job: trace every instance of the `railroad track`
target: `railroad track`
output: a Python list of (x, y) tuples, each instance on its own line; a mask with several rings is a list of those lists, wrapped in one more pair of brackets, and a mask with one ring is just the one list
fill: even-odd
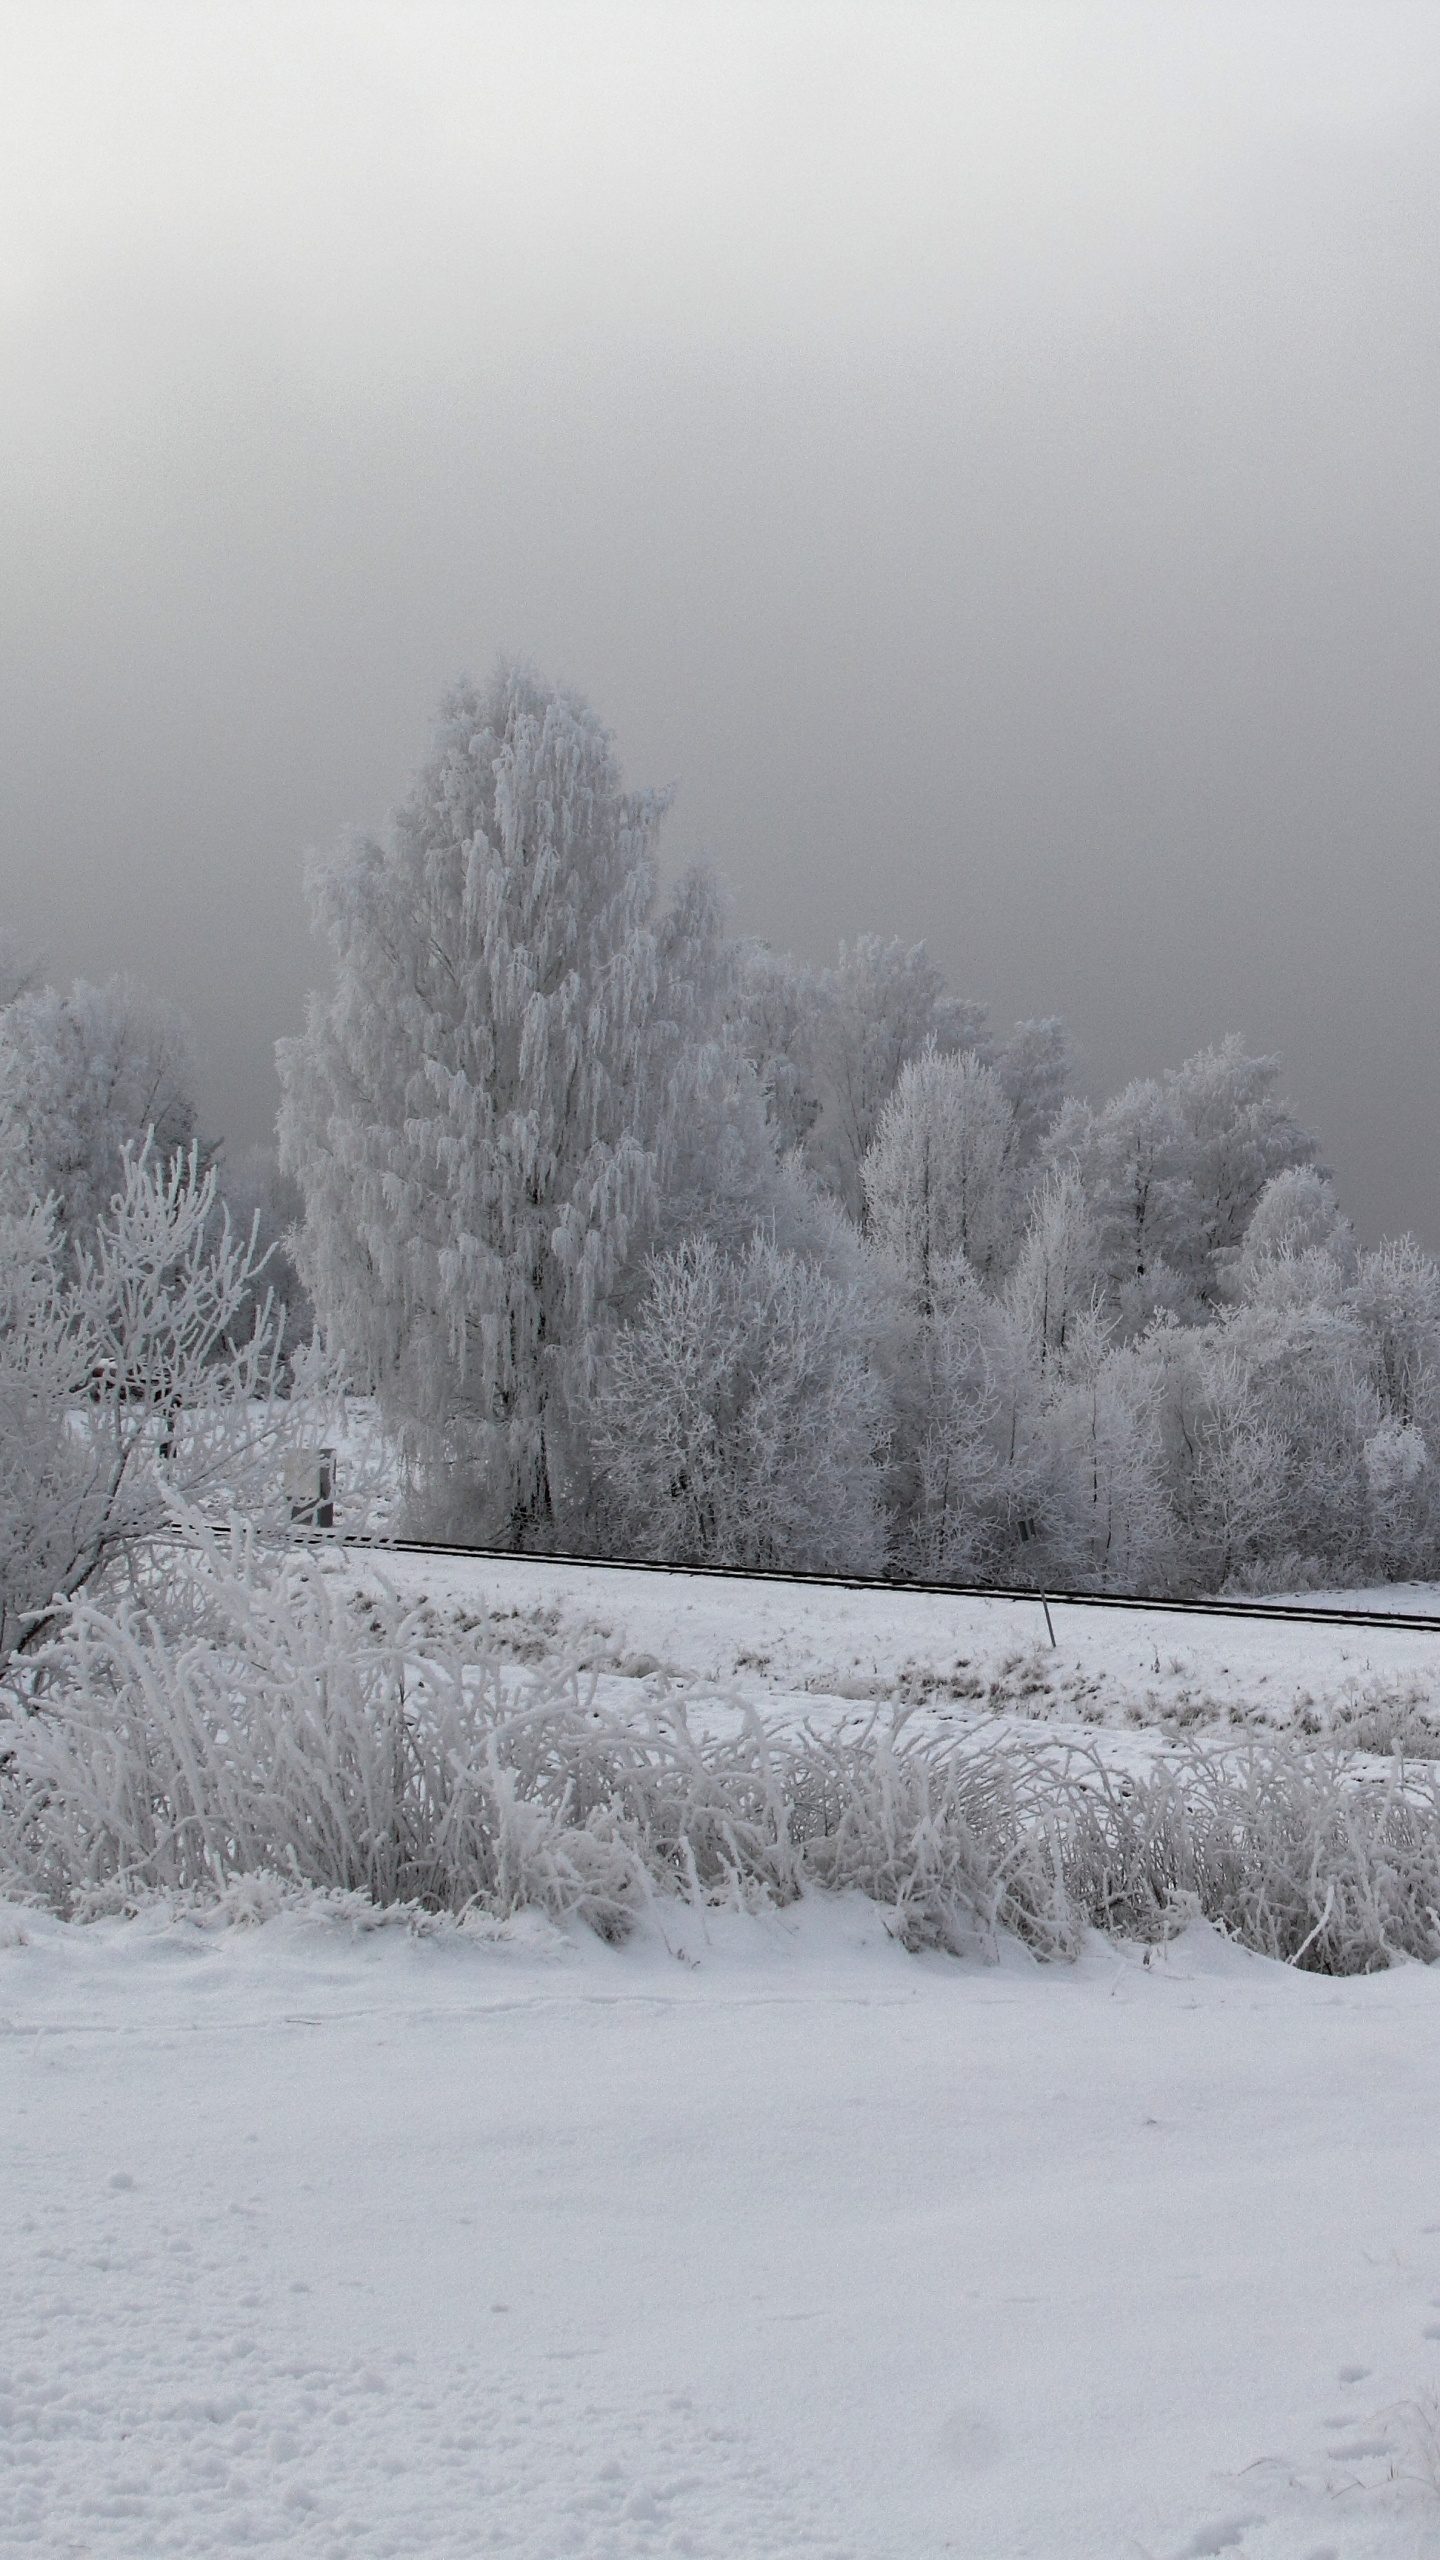
[(1440, 1635), (1440, 1614), (1309, 1606), (1302, 1603), (1171, 1597), (1153, 1595), (1083, 1592), (1065, 1589), (986, 1585), (709, 1565), (696, 1565), (568, 1554), (518, 1555), (512, 1550), (448, 1542), (351, 1536), (338, 1532), (307, 1532), (313, 1542), (382, 1555), (389, 1553), (511, 1564), (532, 1563), (572, 1570), (593, 1569), (657, 1576), (889, 1594), (913, 1593), (1026, 1606), (1044, 1611), (1052, 1643), (1056, 1643), (1052, 1613), (1057, 1607), (1385, 1630)]

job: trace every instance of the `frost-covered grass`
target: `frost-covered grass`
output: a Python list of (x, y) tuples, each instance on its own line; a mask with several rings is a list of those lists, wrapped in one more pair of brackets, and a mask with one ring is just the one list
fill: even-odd
[(885, 1701), (850, 1728), (792, 1727), (762, 1716), (741, 1692), (660, 1678), (642, 1656), (622, 1708), (581, 1665), (479, 1621), (466, 1626), (376, 1583), (362, 1592), (320, 1554), (264, 1551), (238, 1526), (228, 1547), (197, 1527), (195, 1548), (176, 1551), (157, 1605), (80, 1603), (11, 1721), (0, 1758), (0, 1871), (10, 1886), (70, 1912), (115, 1908), (157, 1892), (210, 1895), (257, 1876), (434, 1911), (576, 1915), (617, 1939), (657, 1895), (705, 1906), (786, 1906), (809, 1889), (866, 1894), (904, 1946), (970, 1950), (1010, 1931), (1043, 1956), (1073, 1956), (1087, 1928), (1162, 1940), (1198, 1911), (1250, 1948), (1313, 1969), (1346, 1974), (1440, 1952), (1440, 1784), (1431, 1762), (1358, 1766), (1349, 1752), (1285, 1738), (1183, 1747), (1124, 1774), (1093, 1745), (1053, 1746), (1042, 1735), (946, 1736)]

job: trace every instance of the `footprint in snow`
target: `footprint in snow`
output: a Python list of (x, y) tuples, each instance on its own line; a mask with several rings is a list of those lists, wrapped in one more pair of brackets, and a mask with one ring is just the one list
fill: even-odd
[(940, 2451), (955, 2468), (967, 2473), (974, 2473), (991, 2467), (1000, 2460), (1005, 2450), (1005, 2437), (988, 2412), (978, 2407), (966, 2406), (959, 2409), (950, 2417), (941, 2433)]
[(1240, 2549), (1246, 2530), (1267, 2520), (1259, 2514), (1254, 2512), (1215, 2521), (1200, 2527), (1173, 2556), (1171, 2560), (1219, 2560), (1220, 2555)]

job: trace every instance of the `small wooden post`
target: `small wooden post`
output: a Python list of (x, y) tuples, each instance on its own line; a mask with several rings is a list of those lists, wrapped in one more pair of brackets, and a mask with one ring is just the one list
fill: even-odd
[(333, 1447), (322, 1447), (287, 1453), (284, 1468), (285, 1489), (289, 1499), (291, 1520), (294, 1525), (326, 1530), (334, 1528), (335, 1454)]

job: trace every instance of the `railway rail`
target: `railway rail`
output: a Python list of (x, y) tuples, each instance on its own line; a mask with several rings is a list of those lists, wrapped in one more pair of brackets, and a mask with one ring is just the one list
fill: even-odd
[(393, 1553), (504, 1563), (531, 1563), (564, 1568), (888, 1594), (911, 1592), (941, 1597), (1023, 1605), (1043, 1610), (1052, 1644), (1056, 1643), (1052, 1614), (1057, 1607), (1371, 1629), (1440, 1636), (1440, 1614), (1307, 1605), (1302, 1602), (1195, 1598), (1139, 1594), (1086, 1592), (1054, 1587), (984, 1585), (733, 1566), (701, 1565), (567, 1554), (519, 1555), (513, 1550), (458, 1543), (349, 1535), (340, 1531), (310, 1533), (316, 1542), (381, 1555)]

